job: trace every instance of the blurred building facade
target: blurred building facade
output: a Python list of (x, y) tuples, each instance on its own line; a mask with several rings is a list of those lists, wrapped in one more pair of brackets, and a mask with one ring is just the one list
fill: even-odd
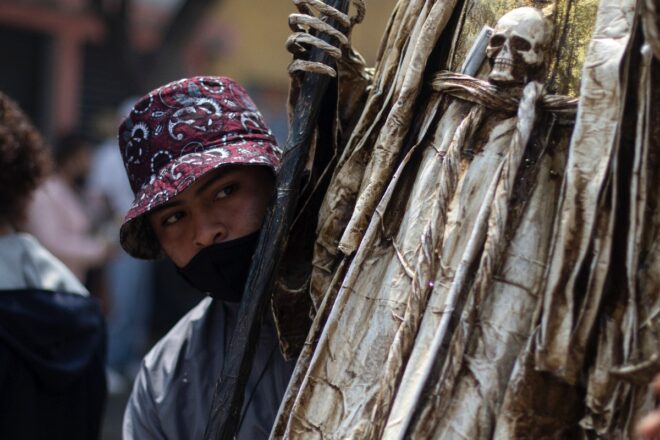
[[(295, 11), (292, 1), (222, 0), (1, 0), (0, 5), (0, 58), (6, 67), (0, 70), (0, 88), (18, 101), (43, 132), (50, 138), (74, 128), (89, 129), (92, 125), (94, 115), (101, 110), (116, 107), (126, 96), (139, 95), (159, 84), (186, 76), (205, 74), (221, 74), (234, 77), (259, 93), (263, 91), (271, 100), (275, 93), (283, 101), (288, 85), (286, 67), (291, 58), (283, 45), (290, 32), (287, 23), (287, 15)], [(366, 21), (356, 28), (352, 39), (355, 46), (372, 65), (380, 39), (395, 0), (379, 0), (378, 8), (368, 5)]]
[[(222, 0), (216, 2), (206, 21), (213, 32), (202, 32), (187, 52), (190, 56), (197, 53), (188, 65), (194, 69), (205, 69), (211, 73), (233, 77), (246, 86), (281, 144), (285, 141), (287, 128), (286, 104), (289, 82), (287, 67), (292, 58), (285, 48), (285, 41), (291, 33), (288, 23), (288, 15), (297, 11), (291, 0), (260, 1), (256, 0)], [(365, 20), (354, 28), (351, 37), (352, 46), (364, 56), (368, 66), (373, 66), (383, 33), (396, 0), (367, 0)]]
[[(216, 3), (213, 9), (213, 18), (218, 28), (222, 29), (224, 35), (222, 56), (216, 57), (211, 68), (215, 71), (231, 76), (246, 84), (254, 83), (283, 88), (288, 88), (287, 66), (291, 60), (291, 55), (285, 50), (285, 42), (291, 32), (288, 25), (288, 15), (297, 11), (291, 0), (260, 1), (256, 0), (223, 0)], [(389, 17), (397, 0), (366, 0), (366, 15), (364, 21), (355, 27), (351, 36), (351, 42), (354, 48), (363, 55), (368, 65), (374, 64), (379, 45)]]
[(178, 0), (5, 0), (0, 3), (0, 56), (5, 67), (0, 70), (0, 88), (20, 104), (43, 132), (50, 137), (75, 128), (86, 128), (91, 122), (92, 114), (103, 108), (114, 107), (127, 96), (137, 92), (140, 85), (136, 79), (141, 57), (150, 55), (160, 45), (165, 27), (182, 2)]
[[(84, 0), (61, 0), (57, 1), (6, 1), (0, 3), (0, 56), (6, 68), (0, 69), (0, 88), (14, 98), (43, 130), (51, 132), (54, 127), (66, 129), (73, 126), (79, 117), (77, 103), (80, 97), (80, 84), (83, 74), (83, 63), (82, 52), (86, 43), (100, 41), (104, 31), (102, 22), (92, 14)], [(53, 106), (57, 102), (57, 111)]]

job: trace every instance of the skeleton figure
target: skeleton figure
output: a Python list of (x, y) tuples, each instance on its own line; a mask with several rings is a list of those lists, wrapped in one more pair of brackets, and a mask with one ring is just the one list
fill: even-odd
[(521, 7), (513, 10), (501, 17), (495, 28), (487, 49), (487, 54), (492, 70), (489, 76), (489, 82), (504, 86), (523, 85), (533, 80), (542, 81), (545, 74), (545, 69), (547, 49), (552, 33), (552, 26), (540, 10), (532, 7)]

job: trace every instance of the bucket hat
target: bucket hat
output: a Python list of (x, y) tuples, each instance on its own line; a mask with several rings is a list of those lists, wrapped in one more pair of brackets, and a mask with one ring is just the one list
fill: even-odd
[(268, 167), (275, 173), (280, 163), (281, 153), (274, 137), (266, 125), (261, 114), (245, 89), (235, 81), (226, 77), (201, 76), (176, 81), (160, 87), (138, 100), (119, 127), (119, 147), (135, 199), (125, 218), (120, 230), (120, 243), (127, 252), (136, 258), (153, 259), (163, 255), (160, 246), (147, 220), (146, 214), (175, 197), (204, 175), (226, 165), (259, 165)]

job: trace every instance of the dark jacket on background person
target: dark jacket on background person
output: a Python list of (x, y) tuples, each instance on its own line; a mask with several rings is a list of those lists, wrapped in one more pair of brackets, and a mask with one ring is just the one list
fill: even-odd
[(98, 439), (106, 393), (104, 365), (105, 333), (104, 321), (99, 307), (71, 272), (28, 234), (11, 234), (0, 237), (0, 439)]

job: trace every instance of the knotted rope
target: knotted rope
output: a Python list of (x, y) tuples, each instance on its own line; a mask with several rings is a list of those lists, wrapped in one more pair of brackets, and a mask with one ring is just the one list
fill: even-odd
[[(312, 46), (320, 49), (336, 60), (342, 59), (342, 49), (348, 46), (350, 42), (347, 36), (354, 25), (360, 23), (364, 19), (366, 8), (364, 0), (350, 0), (356, 9), (356, 13), (351, 17), (326, 4), (320, 0), (292, 0), (300, 13), (289, 14), (289, 27), (294, 33), (287, 38), (286, 46), (287, 50), (297, 57), (308, 52)], [(322, 63), (298, 59), (293, 59), (288, 68), (289, 74), (300, 72), (308, 72), (322, 74), (336, 77), (336, 70)], [(318, 35), (323, 34), (329, 35), (339, 43), (339, 48), (322, 40)], [(336, 23), (343, 28), (347, 29), (346, 34), (325, 22), (329, 19), (334, 19)], [(313, 10), (317, 10), (317, 15), (314, 15)]]
[[(441, 71), (435, 75), (431, 81), (431, 86), (434, 91), (447, 94), (456, 98), (484, 106), (491, 109), (514, 113), (518, 112), (521, 99), (520, 97), (503, 94), (501, 88), (490, 83), (464, 74), (446, 71)], [(553, 113), (566, 118), (574, 119), (577, 109), (578, 99), (560, 95), (552, 95), (544, 94), (539, 98), (540, 110)]]

